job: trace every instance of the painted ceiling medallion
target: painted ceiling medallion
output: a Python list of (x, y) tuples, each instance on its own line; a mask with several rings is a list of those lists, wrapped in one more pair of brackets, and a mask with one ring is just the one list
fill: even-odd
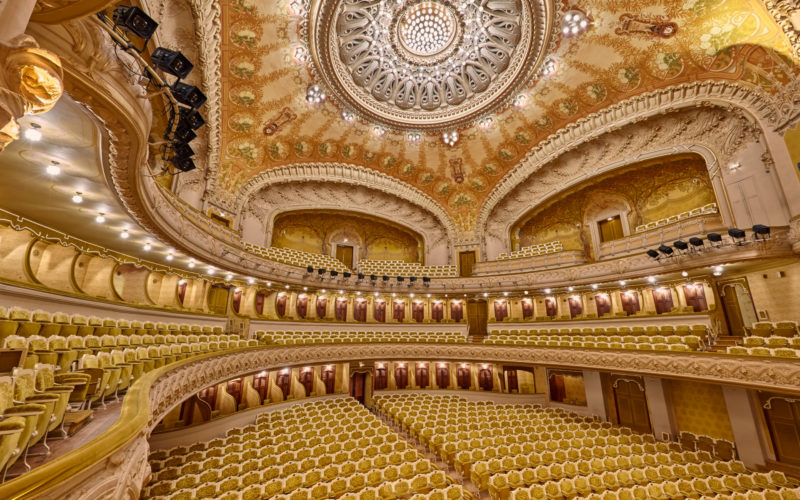
[(308, 43), (313, 60), (313, 69), (334, 100), (344, 108), (353, 110), (364, 119), (389, 129), (433, 133), (458, 129), (504, 106), (531, 81), (545, 57), (552, 49), (560, 29), (556, 29), (554, 0), (346, 0), (332, 1), (312, 0), (309, 10)]

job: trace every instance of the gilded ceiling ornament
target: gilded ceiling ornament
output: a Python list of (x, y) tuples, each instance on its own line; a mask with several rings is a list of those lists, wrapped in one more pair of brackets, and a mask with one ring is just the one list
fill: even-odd
[(658, 38), (670, 38), (676, 34), (678, 30), (677, 24), (673, 22), (666, 16), (649, 16), (630, 14), (627, 13), (620, 16), (619, 21), (619, 25), (615, 30), (616, 35), (641, 35)]
[(483, 0), (476, 2), (461, 0), (342, 0), (331, 2), (311, 0), (307, 5), (293, 4), (308, 19), (302, 23), (313, 62), (312, 69), (327, 92), (339, 105), (384, 128), (412, 132), (448, 132), (468, 125), (505, 106), (536, 77), (545, 58), (552, 50), (560, 32), (554, 0)]
[(284, 107), (281, 112), (266, 125), (264, 129), (264, 134), (268, 136), (272, 136), (277, 132), (280, 127), (293, 120), (298, 116), (287, 107)]

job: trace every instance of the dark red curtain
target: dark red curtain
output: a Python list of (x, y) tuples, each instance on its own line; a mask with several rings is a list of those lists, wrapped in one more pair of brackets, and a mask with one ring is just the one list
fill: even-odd
[(422, 322), (424, 318), (424, 303), (420, 301), (416, 301), (412, 303), (412, 318), (418, 322)]
[(335, 316), (336, 320), (341, 321), (346, 321), (347, 317), (347, 304), (348, 302), (346, 298), (337, 298), (335, 305)]
[(669, 289), (665, 288), (661, 288), (653, 290), (653, 295), (657, 314), (669, 313), (672, 309), (673, 305), (673, 301), (671, 293)]
[(325, 318), (327, 313), (327, 301), (328, 301), (327, 297), (319, 296), (321, 297), (317, 297), (316, 306), (316, 313), (318, 318)]
[(508, 316), (508, 305), (506, 300), (496, 300), (494, 303), (494, 307), (495, 317), (497, 321), (501, 321)]
[(187, 285), (186, 281), (181, 280), (178, 284), (177, 288), (177, 292), (180, 303), (183, 304), (187, 287)]
[(360, 299), (355, 301), (354, 307), (354, 311), (353, 315), (355, 320), (361, 322), (366, 322), (367, 310), (367, 303), (365, 299)]
[(377, 322), (386, 322), (386, 305), (385, 301), (382, 300), (374, 302), (374, 317)]
[(434, 321), (440, 322), (443, 318), (443, 303), (440, 301), (434, 301), (431, 306), (431, 316)]
[(637, 292), (623, 292), (620, 296), (623, 310), (625, 311), (628, 316), (635, 314), (640, 310), (639, 297)]
[(450, 304), (450, 311), (451, 319), (459, 323), (463, 318), (463, 305), (461, 301), (452, 301)]
[(546, 315), (549, 317), (555, 317), (557, 314), (557, 306), (556, 302), (554, 298), (546, 298), (545, 303)]
[(393, 306), (393, 314), (392, 316), (394, 320), (402, 321), (405, 317), (405, 302), (401, 300), (397, 300), (399, 301), (394, 301)]
[(287, 295), (283, 294), (279, 294), (276, 299), (276, 303), (275, 305), (277, 317), (283, 317), (286, 312), (287, 298), (288, 299)]
[(611, 303), (610, 298), (608, 294), (599, 294), (595, 296), (595, 300), (597, 311), (598, 317), (602, 316), (611, 312)]
[(522, 307), (523, 319), (533, 317), (533, 304), (531, 299), (523, 299), (521, 302)]
[(570, 316), (573, 318), (581, 314), (582, 314), (582, 304), (580, 298), (576, 297), (569, 297), (568, 302), (569, 302)]
[(683, 286), (684, 293), (687, 305), (692, 306), (695, 312), (699, 312), (708, 310), (707, 302), (703, 285), (700, 283), (695, 284), (688, 284)]
[(256, 296), (255, 297), (255, 309), (257, 313), (257, 314), (262, 315), (266, 296), (264, 292), (257, 292)]
[(297, 299), (296, 304), (296, 310), (298, 317), (302, 318), (306, 318), (308, 307), (308, 297), (304, 295), (300, 295)]
[(234, 312), (239, 313), (240, 308), (241, 304), (242, 292), (240, 289), (236, 289), (233, 293), (232, 302), (232, 307), (234, 311)]

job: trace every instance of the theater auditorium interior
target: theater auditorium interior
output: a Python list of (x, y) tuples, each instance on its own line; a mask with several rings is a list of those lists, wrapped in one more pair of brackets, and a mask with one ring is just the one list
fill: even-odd
[(800, 6), (797, 0), (0, 0), (0, 499), (74, 500), (244, 499), (339, 500), (625, 500), (666, 499), (800, 500)]

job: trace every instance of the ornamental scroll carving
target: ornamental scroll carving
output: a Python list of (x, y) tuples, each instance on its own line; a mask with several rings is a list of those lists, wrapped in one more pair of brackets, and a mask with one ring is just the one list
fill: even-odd
[(38, 0), (32, 13), (31, 21), (48, 24), (53, 24), (62, 23), (99, 12), (115, 2), (112, 0)]
[(21, 35), (11, 40), (9, 45), (0, 45), (0, 60), (2, 64), (0, 71), (0, 152), (8, 144), (18, 138), (19, 128), (18, 119), (27, 114), (36, 114), (46, 112), (54, 106), (63, 93), (62, 69), (60, 59), (55, 54), (40, 48), (33, 37), (26, 35)]

